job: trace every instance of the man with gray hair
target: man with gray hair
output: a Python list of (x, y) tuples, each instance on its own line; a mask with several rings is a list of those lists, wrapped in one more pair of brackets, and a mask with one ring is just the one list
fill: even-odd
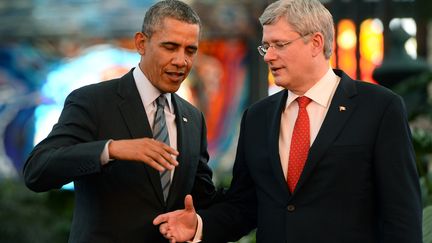
[(28, 187), (37, 192), (59, 188), (70, 182), (74, 182), (76, 202), (69, 242), (78, 243), (139, 243), (167, 243), (166, 239), (161, 236), (152, 221), (158, 214), (178, 209), (183, 207), (183, 198), (188, 194), (193, 195), (199, 208), (209, 206), (215, 195), (215, 190), (212, 180), (212, 173), (207, 164), (209, 157), (207, 150), (206, 129), (203, 114), (175, 93), (189, 73), (197, 53), (201, 28), (200, 17), (186, 4), (177, 0), (163, 0), (150, 7), (145, 16), (142, 31), (135, 34), (135, 45), (141, 57), (139, 64), (123, 77), (87, 86), (73, 91), (66, 99), (64, 108), (58, 122), (46, 139), (37, 145), (30, 155), (24, 167), (24, 178)]
[(172, 242), (190, 239), (195, 233), (198, 219), (203, 222), (202, 241), (218, 243), (237, 240), (256, 227), (257, 242), (262, 243), (418, 243), (422, 243), (421, 215), (422, 209), (419, 183), (410, 131), (403, 102), (401, 98), (384, 87), (351, 79), (342, 70), (331, 70), (329, 60), (331, 55), (334, 35), (334, 25), (331, 14), (318, 0), (280, 0), (269, 5), (260, 18), (263, 29), (262, 43), (257, 50), (268, 65), (277, 85), (283, 87), (283, 90), (252, 105), (244, 112), (233, 171), (233, 179), (224, 201), (196, 214), (190, 195), (185, 198), (185, 209), (158, 216), (153, 222), (160, 225), (160, 232)]

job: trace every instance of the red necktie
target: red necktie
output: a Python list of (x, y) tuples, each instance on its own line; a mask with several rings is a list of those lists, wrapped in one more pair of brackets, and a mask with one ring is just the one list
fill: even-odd
[(290, 192), (294, 191), (303, 169), (307, 158), (310, 145), (310, 126), (309, 117), (306, 108), (311, 101), (308, 97), (302, 96), (295, 99), (298, 103), (299, 107), (298, 114), (294, 127), (291, 140), (288, 169), (287, 181)]

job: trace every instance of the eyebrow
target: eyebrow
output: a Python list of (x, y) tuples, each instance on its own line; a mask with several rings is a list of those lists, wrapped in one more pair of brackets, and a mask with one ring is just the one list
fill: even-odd
[[(175, 42), (167, 41), (165, 42), (161, 42), (160, 45), (172, 45), (177, 47), (181, 45)], [(198, 49), (198, 46), (194, 45), (190, 45), (185, 48), (196, 50)]]

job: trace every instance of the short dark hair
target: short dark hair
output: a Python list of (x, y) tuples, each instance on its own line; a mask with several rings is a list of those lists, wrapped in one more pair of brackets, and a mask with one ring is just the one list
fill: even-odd
[(155, 4), (149, 8), (145, 15), (142, 27), (142, 31), (146, 36), (150, 38), (155, 31), (161, 24), (164, 19), (168, 17), (184, 22), (191, 24), (198, 24), (201, 30), (201, 21), (198, 15), (190, 6), (185, 3), (178, 0), (164, 0)]

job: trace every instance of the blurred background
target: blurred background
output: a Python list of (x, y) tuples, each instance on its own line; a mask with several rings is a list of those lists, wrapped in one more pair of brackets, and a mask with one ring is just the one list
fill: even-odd
[[(81, 86), (121, 76), (138, 63), (139, 59), (132, 41), (135, 32), (140, 31), (145, 10), (156, 0), (0, 0), (0, 242), (67, 242), (73, 207), (73, 185), (65, 185), (63, 190), (37, 194), (25, 189), (21, 179), (21, 171), (26, 157), (34, 145), (46, 136), (57, 120), (67, 94)], [(336, 26), (335, 52), (331, 60), (333, 67), (342, 69), (353, 78), (388, 87), (403, 97), (407, 106), (410, 124), (412, 129), (425, 210), (424, 243), (432, 243), (432, 195), (432, 0), (321, 0), (333, 14)], [(179, 94), (190, 101), (204, 112), (208, 128), (209, 151), (211, 156), (210, 165), (215, 171), (214, 182), (220, 186), (229, 186), (240, 121), (243, 110), (250, 104), (279, 90), (274, 84), (266, 66), (256, 49), (261, 42), (261, 28), (257, 19), (271, 0), (184, 0), (196, 9), (204, 24), (204, 31), (196, 64), (191, 74), (183, 84)], [(239, 242), (254, 242), (254, 232)]]

